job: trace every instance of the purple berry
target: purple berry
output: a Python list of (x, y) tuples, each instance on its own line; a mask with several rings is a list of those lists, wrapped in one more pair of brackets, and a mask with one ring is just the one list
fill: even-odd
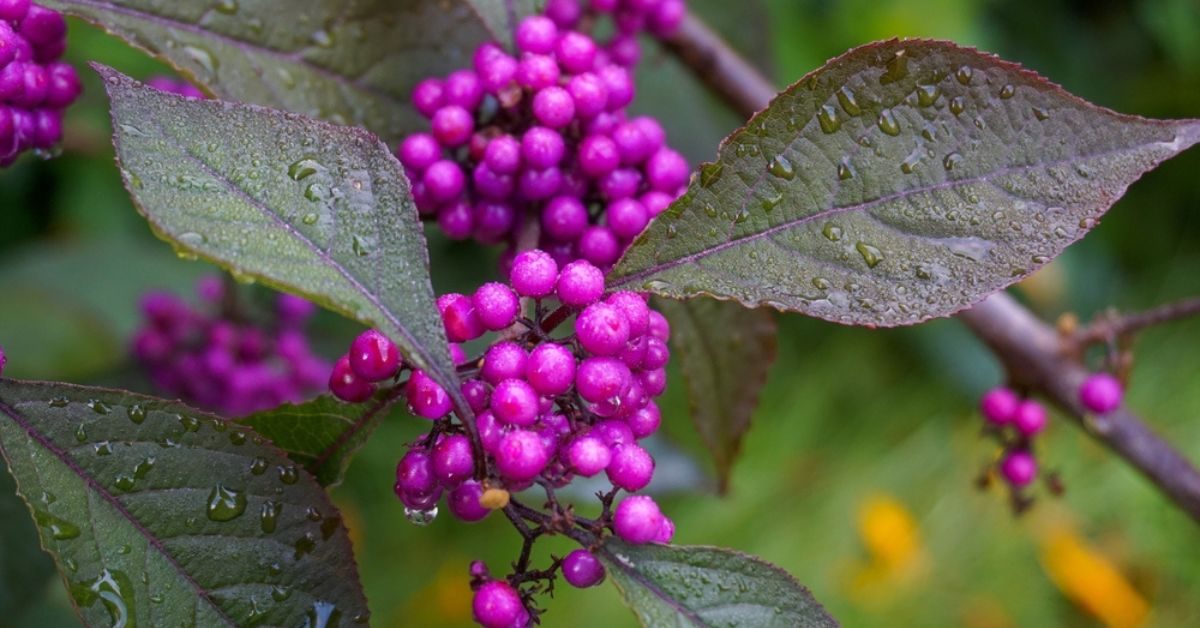
[(510, 277), (510, 283), (516, 292), (523, 296), (539, 298), (550, 295), (554, 290), (558, 274), (558, 265), (551, 256), (543, 251), (535, 249), (521, 253), (514, 259)]
[(490, 401), (490, 387), (485, 383), (478, 379), (468, 379), (462, 382), (461, 388), (462, 392), (473, 412), (478, 415), (488, 408)]
[(59, 12), (33, 4), (28, 9), (26, 14), (20, 23), (20, 34), (36, 47), (48, 46), (58, 43), (65, 37), (67, 28), (65, 20)]
[(685, 159), (678, 153), (668, 148), (661, 148), (652, 155), (647, 162), (645, 168), (648, 181), (653, 188), (660, 191), (671, 193), (687, 183), (690, 171), (689, 167)]
[(613, 517), (613, 525), (614, 531), (618, 537), (627, 542), (635, 544), (642, 544), (654, 541), (659, 535), (661, 530), (663, 515), (657, 504), (648, 496), (634, 495), (624, 498), (615, 510)]
[(556, 288), (559, 299), (566, 305), (577, 307), (589, 305), (597, 301), (604, 292), (604, 276), (601, 270), (586, 260), (578, 260), (564, 266), (558, 279)]
[(497, 469), (505, 478), (519, 482), (530, 480), (539, 475), (546, 467), (550, 459), (551, 452), (537, 433), (524, 430), (515, 430), (504, 435), (496, 448), (495, 457)]
[(474, 215), (474, 210), (471, 204), (465, 200), (459, 200), (444, 207), (437, 213), (437, 221), (439, 226), (448, 237), (453, 240), (464, 240), (470, 237), (475, 232)]
[(491, 331), (497, 331), (505, 329), (511, 326), (519, 313), (520, 307), (519, 299), (515, 292), (508, 286), (500, 283), (492, 282), (483, 285), (477, 289), (472, 298), (472, 302), (479, 320), (485, 328)]
[(546, 235), (561, 241), (572, 241), (578, 238), (588, 226), (589, 216), (586, 208), (576, 196), (559, 196), (550, 200), (542, 210), (541, 219), (541, 224)]
[(468, 110), (458, 105), (447, 105), (437, 110), (432, 117), (431, 124), (433, 135), (444, 147), (455, 147), (463, 145), (469, 141), (474, 130), (474, 121)]
[(649, 215), (639, 201), (629, 198), (623, 198), (608, 205), (605, 214), (606, 224), (618, 238), (624, 241), (631, 241), (644, 230), (649, 221)]
[(473, 214), (475, 226), (475, 237), (483, 243), (498, 243), (506, 237), (512, 229), (516, 219), (516, 212), (510, 204), (493, 201), (484, 201), (475, 205)]
[(637, 65), (641, 58), (641, 49), (635, 34), (623, 34), (615, 37), (611, 40), (607, 47), (611, 60), (620, 65), (631, 68)]
[(499, 422), (489, 409), (479, 413), (477, 417), (477, 425), (480, 435), (480, 440), (483, 447), (488, 453), (495, 453), (503, 436), (511, 430)]
[(82, 92), (82, 85), (74, 68), (66, 63), (57, 62), (47, 65), (47, 74), (49, 82), (45, 103), (49, 107), (56, 109), (64, 108), (76, 100)]
[(630, 429), (636, 439), (640, 439), (645, 438), (655, 433), (661, 425), (661, 413), (656, 403), (649, 401), (643, 406), (627, 418), (626, 422)]
[(577, 158), (580, 167), (584, 173), (594, 178), (599, 178), (615, 170), (620, 163), (620, 156), (616, 145), (609, 137), (602, 135), (589, 135), (580, 142)]
[(658, 533), (652, 542), (663, 544), (669, 544), (673, 539), (675, 532), (675, 523), (668, 517), (663, 515), (661, 524)]
[(564, 69), (573, 74), (580, 74), (592, 70), (595, 63), (597, 49), (594, 41), (586, 35), (570, 30), (559, 39), (555, 52), (558, 61)]
[(576, 320), (575, 329), (580, 344), (593, 355), (608, 356), (616, 355), (623, 350), (630, 336), (630, 327), (628, 321), (620, 310), (606, 303), (596, 303), (586, 307)]
[(403, 165), (417, 173), (422, 173), (438, 160), (441, 156), (441, 148), (435, 138), (427, 133), (417, 133), (409, 136), (402, 142), (397, 152), (398, 157)]
[(518, 49), (523, 52), (539, 54), (549, 54), (553, 52), (558, 39), (558, 28), (554, 21), (547, 17), (535, 15), (525, 18), (518, 27), (515, 40)]
[(529, 357), (525, 350), (518, 343), (510, 341), (503, 341), (491, 346), (485, 353), (481, 370), (481, 377), (489, 383), (496, 384), (506, 379), (520, 379), (525, 377)]
[(351, 368), (349, 356), (342, 356), (334, 365), (329, 381), (329, 388), (336, 397), (344, 401), (352, 403), (360, 403), (371, 397), (375, 389), (374, 385), (360, 378)]
[(438, 160), (426, 169), (422, 178), (422, 182), (430, 199), (438, 203), (443, 203), (459, 198), (465, 187), (465, 177), (462, 170), (458, 164), (450, 160)]
[(575, 383), (577, 391), (586, 401), (599, 402), (610, 400), (617, 397), (630, 386), (632, 378), (629, 368), (620, 360), (608, 357), (591, 357), (582, 361), (577, 368)]
[(567, 84), (567, 89), (574, 102), (576, 116), (582, 120), (590, 120), (607, 110), (608, 89), (603, 80), (593, 73), (587, 72), (572, 77)]
[(668, 344), (656, 338), (650, 337), (645, 338), (645, 353), (642, 360), (641, 367), (647, 370), (652, 370), (664, 368), (669, 361), (670, 354)]
[(474, 457), (470, 442), (466, 436), (459, 434), (452, 434), (442, 439), (435, 447), (432, 459), (433, 470), (437, 480), (445, 486), (450, 487), (457, 485), (470, 477), (474, 470)]
[(408, 402), (414, 414), (421, 417), (433, 420), (441, 419), (450, 413), (452, 406), (452, 402), (446, 391), (422, 370), (415, 370), (410, 377), (405, 391)]
[(7, 358), (5, 353), (2, 347), (0, 347), (0, 375), (2, 375), (5, 366), (7, 362)]
[(628, 443), (615, 448), (612, 455), (612, 459), (606, 470), (606, 474), (609, 480), (613, 485), (629, 492), (636, 492), (648, 485), (653, 475), (655, 464), (653, 458), (642, 448), (636, 444)]
[(555, 22), (559, 28), (565, 29), (569, 29), (575, 26), (579, 21), (583, 14), (583, 9), (580, 4), (580, 0), (548, 0), (544, 9), (544, 14)]
[(670, 336), (670, 325), (666, 318), (661, 313), (651, 310), (649, 317), (648, 334), (652, 337), (656, 338), (665, 342), (669, 340)]
[(534, 97), (532, 107), (535, 118), (543, 125), (552, 129), (557, 129), (567, 126), (575, 118), (575, 104), (573, 98), (567, 90), (558, 86), (552, 86), (540, 90)]
[(565, 145), (561, 134), (550, 128), (534, 126), (527, 131), (522, 138), (522, 157), (525, 163), (536, 169), (546, 169), (557, 165), (562, 161), (565, 151)]
[(580, 476), (591, 477), (606, 469), (612, 460), (612, 452), (608, 444), (596, 436), (586, 435), (575, 440), (568, 447), (566, 453), (567, 462)]
[(613, 201), (635, 197), (642, 186), (642, 174), (634, 168), (618, 168), (600, 178), (598, 184), (601, 194), (605, 199)]
[(518, 184), (521, 197), (526, 200), (534, 201), (547, 199), (559, 193), (563, 179), (562, 173), (556, 166), (539, 170), (526, 170), (521, 173)]
[(460, 484), (451, 491), (447, 500), (447, 505), (452, 515), (465, 522), (477, 522), (487, 517), (491, 511), (480, 504), (480, 499), (483, 493), (483, 487), (472, 479)]
[(539, 409), (539, 402), (537, 393), (525, 380), (517, 379), (507, 379), (497, 384), (491, 395), (490, 408), (495, 417), (504, 423), (526, 427), (536, 422)]
[(481, 102), (484, 92), (484, 87), (478, 76), (472, 70), (459, 70), (449, 75), (444, 82), (444, 104), (449, 105), (455, 105), (469, 111), (474, 110)]
[(600, 69), (598, 74), (607, 87), (609, 96), (607, 105), (609, 111), (615, 111), (624, 108), (633, 101), (635, 93), (635, 87), (629, 72), (624, 68), (618, 65), (609, 65)]
[(980, 409), (986, 420), (996, 425), (1004, 425), (1010, 423), (1013, 419), (1021, 402), (1019, 397), (1013, 390), (1003, 387), (997, 387), (985, 393), (980, 402)]
[(539, 90), (558, 84), (560, 77), (560, 70), (553, 57), (546, 55), (525, 53), (521, 57), (516, 74), (517, 81), (523, 86), (535, 90)]
[(484, 152), (484, 161), (492, 171), (498, 174), (514, 174), (520, 166), (521, 160), (521, 142), (511, 135), (501, 135), (488, 142)]
[(602, 268), (607, 268), (617, 261), (621, 253), (621, 246), (616, 236), (611, 229), (603, 226), (593, 226), (586, 230), (577, 243), (578, 249), (583, 258), (595, 265)]
[(1018, 431), (1026, 437), (1031, 437), (1043, 430), (1047, 421), (1046, 411), (1041, 404), (1032, 400), (1025, 400), (1019, 404), (1012, 420)]
[(569, 349), (561, 345), (550, 343), (538, 345), (530, 354), (526, 375), (528, 383), (540, 394), (547, 396), (555, 396), (565, 393), (574, 382), (576, 370), (576, 359)]
[(645, 370), (639, 373), (639, 380), (643, 387), (645, 393), (651, 397), (656, 397), (661, 395), (665, 390), (667, 383), (666, 369), (660, 368), (659, 369)]
[(396, 488), (409, 495), (431, 495), (439, 488), (433, 465), (433, 458), (426, 450), (413, 447), (398, 462), (396, 470)]
[(474, 617), (478, 623), (487, 628), (511, 628), (524, 625), (523, 618), (528, 616), (528, 612), (524, 608), (520, 597), (516, 590), (505, 581), (494, 580), (485, 583), (476, 591), (472, 605)]
[(449, 293), (438, 298), (437, 305), (443, 321), (444, 328), (448, 338), (452, 342), (467, 342), (481, 336), (484, 332), (484, 328), (476, 312), (471, 298), (461, 294)]
[(1123, 388), (1120, 380), (1108, 373), (1096, 373), (1091, 375), (1084, 381), (1079, 390), (1080, 401), (1086, 409), (1097, 414), (1107, 414), (1120, 407), (1123, 395)]
[(500, 201), (504, 201), (511, 197), (516, 186), (515, 177), (496, 173), (489, 168), (486, 163), (480, 163), (472, 170), (472, 180), (474, 184), (474, 188), (480, 197)]
[(660, 38), (667, 38), (673, 35), (678, 31), (686, 16), (687, 9), (685, 0), (663, 0), (648, 14), (648, 26), (651, 33)]
[(395, 375), (400, 365), (400, 357), (398, 348), (388, 337), (373, 328), (362, 333), (352, 343), (349, 355), (350, 365), (354, 372), (365, 381), (374, 383), (386, 380)]
[(1037, 474), (1037, 462), (1030, 452), (1019, 450), (1008, 454), (1001, 463), (1000, 470), (1006, 481), (1016, 487), (1023, 487), (1033, 481)]
[(444, 90), (442, 80), (431, 78), (419, 82), (414, 88), (412, 95), (412, 101), (415, 108), (425, 117), (430, 118), (444, 105)]
[(601, 583), (605, 577), (605, 569), (603, 565), (596, 557), (586, 550), (582, 549), (577, 549), (568, 554), (563, 560), (562, 567), (562, 575), (567, 582), (576, 588), (588, 588)]

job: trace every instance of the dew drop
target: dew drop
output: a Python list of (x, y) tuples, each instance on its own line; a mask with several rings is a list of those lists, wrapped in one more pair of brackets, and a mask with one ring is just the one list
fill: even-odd
[(297, 468), (293, 464), (288, 466), (278, 466), (279, 478), (282, 483), (290, 485), (296, 483), (300, 477)]
[(839, 130), (842, 124), (840, 118), (838, 117), (836, 108), (830, 104), (825, 104), (818, 109), (817, 117), (820, 127), (825, 134), (832, 134)]
[(306, 157), (296, 161), (289, 165), (288, 172), (288, 176), (295, 181), (300, 181), (317, 173), (322, 167), (318, 162), (311, 158)]
[(720, 162), (711, 162), (703, 165), (700, 170), (700, 181), (701, 187), (706, 188), (710, 187), (718, 181), (723, 173), (724, 165)]
[(1015, 87), (1011, 84), (1005, 84), (1001, 89), (998, 96), (1002, 99), (1007, 99), (1012, 98), (1015, 94)]
[(271, 590), (271, 596), (274, 601), (279, 602), (284, 602), (290, 597), (291, 591), (288, 587), (282, 586), (274, 586)]
[(880, 114), (877, 123), (879, 128), (885, 133), (891, 136), (898, 136), (900, 133), (900, 127), (891, 110), (889, 109), (883, 109)]
[(776, 208), (783, 200), (783, 194), (778, 191), (774, 191), (769, 195), (765, 196), (760, 199), (760, 205), (766, 212), (770, 212)]
[(675, 238), (678, 234), (678, 230), (675, 224), (667, 224), (666, 233), (666, 237), (670, 239), (671, 238)]
[(321, 29), (314, 32), (311, 36), (311, 41), (316, 45), (322, 48), (331, 48), (334, 44), (334, 38), (331, 33), (324, 29)]
[(114, 480), (114, 486), (118, 489), (124, 491), (129, 491), (133, 489), (135, 485), (135, 478), (128, 475), (120, 474)]
[(231, 444), (235, 445), (241, 445), (245, 443), (246, 439), (246, 433), (241, 431), (234, 431), (229, 434), (229, 439)]
[(860, 254), (869, 268), (874, 268), (880, 264), (884, 259), (881, 250), (874, 246), (863, 242), (857, 242), (856, 249)]
[(959, 83), (965, 86), (969, 85), (973, 76), (973, 68), (965, 65), (959, 68), (955, 73), (955, 77)]
[(848, 158), (843, 157), (837, 168), (838, 179), (843, 181), (851, 179), (854, 177), (854, 172), (851, 166)]
[(962, 154), (952, 152), (946, 155), (943, 160), (943, 165), (946, 171), (953, 171), (963, 160)]
[(302, 218), (302, 223), (306, 225), (313, 225), (317, 223), (319, 216), (315, 213), (306, 213)]
[(267, 460), (258, 456), (251, 463), (249, 469), (253, 475), (261, 475), (267, 471), (269, 465)]
[(847, 86), (843, 86), (836, 92), (839, 103), (844, 111), (851, 116), (857, 116), (862, 114), (862, 109), (853, 92)]
[(297, 560), (314, 550), (316, 546), (316, 539), (311, 533), (307, 533), (298, 539), (294, 545), (294, 559)]
[(950, 112), (956, 116), (960, 115), (965, 111), (966, 105), (966, 99), (962, 96), (956, 96), (950, 100), (949, 107)]
[(95, 454), (98, 456), (106, 456), (111, 455), (112, 451), (110, 441), (104, 441), (95, 444), (93, 446)]
[(718, 212), (715, 206), (710, 203), (705, 203), (703, 206), (703, 210), (706, 215), (710, 218), (715, 218), (718, 216)]
[(81, 532), (80, 528), (73, 524), (44, 511), (35, 510), (34, 515), (35, 520), (38, 526), (45, 528), (55, 540), (68, 540), (76, 538), (80, 536)]
[(812, 278), (812, 285), (818, 289), (824, 291), (830, 289), (831, 283), (827, 279), (819, 277)]
[(55, 408), (60, 408), (67, 407), (70, 403), (69, 399), (65, 397), (52, 397), (48, 402), (48, 406)]
[(228, 15), (236, 14), (239, 8), (237, 0), (220, 0), (215, 7), (218, 12)]
[(822, 233), (828, 240), (835, 242), (840, 240), (843, 234), (843, 230), (841, 226), (831, 222), (828, 222), (823, 226)]
[(134, 468), (134, 477), (137, 479), (142, 479), (146, 477), (153, 468), (156, 462), (156, 457), (147, 457), (137, 464)]
[(908, 67), (908, 57), (905, 50), (902, 49), (896, 52), (894, 56), (886, 63), (886, 69), (881, 75), (879, 80), (880, 84), (885, 85), (901, 80), (907, 77), (909, 72)]
[(784, 155), (778, 155), (768, 163), (768, 170), (771, 175), (786, 180), (793, 180), (796, 174), (793, 164)]
[(219, 484), (212, 489), (207, 504), (206, 513), (209, 519), (214, 521), (223, 522), (232, 520), (243, 514), (247, 506), (247, 500), (243, 491), (234, 490)]
[(215, 57), (207, 50), (198, 46), (186, 46), (181, 50), (206, 72), (209, 77), (215, 77), (217, 69), (219, 65)]
[(369, 247), (363, 237), (355, 234), (352, 239), (352, 248), (355, 254), (360, 257), (364, 257), (370, 254)]
[(934, 105), (940, 95), (940, 87), (936, 84), (932, 85), (919, 85), (916, 90), (918, 105), (922, 107), (928, 107)]
[(197, 432), (201, 426), (199, 418), (179, 415), (178, 420), (187, 432)]
[(1049, 119), (1050, 115), (1048, 111), (1037, 107), (1033, 107), (1032, 111), (1036, 119), (1040, 121), (1044, 121)]
[(412, 524), (421, 527), (431, 525), (438, 515), (438, 509), (436, 506), (428, 510), (415, 509), (406, 507), (404, 511), (406, 519)]
[(915, 152), (902, 161), (900, 168), (903, 173), (908, 174), (913, 174), (918, 168), (921, 161), (921, 157), (919, 153)]
[(127, 412), (130, 421), (135, 424), (139, 424), (143, 423), (146, 417), (146, 410), (138, 404), (134, 404), (128, 407)]
[(269, 534), (275, 531), (280, 513), (282, 509), (282, 503), (271, 501), (267, 501), (262, 504), (260, 511), (260, 526), (263, 532)]

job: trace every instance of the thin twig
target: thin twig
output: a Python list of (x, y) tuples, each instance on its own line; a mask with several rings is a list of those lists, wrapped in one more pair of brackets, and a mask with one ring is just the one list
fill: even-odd
[[(1172, 446), (1153, 432), (1139, 419), (1123, 407), (1103, 417), (1090, 417), (1077, 398), (1078, 387), (1088, 373), (1078, 361), (1062, 351), (1061, 337), (1054, 330), (1005, 293), (998, 293), (956, 316), (988, 346), (1007, 367), (1016, 384), (1039, 391), (1075, 418), (1077, 423), (1140, 471), (1195, 520), (1200, 523), (1200, 472)], [(707, 85), (732, 108), (747, 118), (766, 107), (777, 92), (771, 82), (742, 58), (696, 17), (691, 16), (668, 44), (669, 48)], [(1200, 305), (1189, 301), (1161, 311), (1155, 310), (1131, 318), (1121, 329), (1125, 333), (1193, 313)]]
[(1200, 316), (1200, 297), (1192, 297), (1187, 299), (1165, 304), (1142, 312), (1123, 315), (1115, 314), (1103, 315), (1074, 334), (1074, 341), (1081, 347), (1102, 343), (1107, 343), (1117, 338), (1130, 335), (1151, 327), (1195, 316)]

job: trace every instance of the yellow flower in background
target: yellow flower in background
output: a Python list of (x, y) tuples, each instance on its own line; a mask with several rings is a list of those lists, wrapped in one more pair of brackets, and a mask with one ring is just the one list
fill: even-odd
[(858, 533), (867, 555), (867, 561), (856, 564), (852, 570), (849, 586), (851, 596), (865, 602), (878, 601), (889, 596), (899, 588), (915, 579), (924, 564), (921, 536), (915, 519), (902, 502), (888, 495), (876, 494), (865, 499), (858, 511)]
[(1041, 562), (1048, 576), (1065, 596), (1110, 628), (1131, 628), (1144, 624), (1150, 608), (1146, 601), (1109, 560), (1066, 526), (1058, 526), (1045, 535), (1041, 543)]
[(450, 626), (471, 625), (472, 593), (466, 567), (469, 561), (460, 556), (450, 555), (442, 563), (429, 583), (409, 600), (408, 607), (394, 619), (394, 626)]

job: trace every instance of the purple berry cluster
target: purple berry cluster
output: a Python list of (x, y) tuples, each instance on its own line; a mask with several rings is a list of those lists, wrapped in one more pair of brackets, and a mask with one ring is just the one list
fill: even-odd
[(1001, 444), (1003, 452), (997, 467), (1001, 476), (1013, 491), (1014, 503), (1022, 509), (1030, 502), (1022, 496), (1022, 491), (1035, 480), (1039, 472), (1037, 461), (1033, 453), (1033, 439), (1043, 431), (1047, 423), (1047, 412), (1040, 403), (1032, 399), (1022, 398), (1018, 393), (1007, 387), (998, 387), (989, 391), (981, 398), (980, 409), (986, 423), (988, 433), (996, 438)]
[(197, 291), (202, 305), (196, 307), (169, 293), (154, 292), (143, 296), (141, 307), (145, 322), (133, 341), (133, 354), (146, 370), (155, 386), (191, 404), (229, 416), (239, 416), (272, 408), (286, 402), (299, 402), (319, 393), (327, 382), (331, 368), (328, 362), (313, 353), (303, 327), (315, 311), (315, 305), (298, 297), (280, 293), (266, 322), (253, 320), (250, 315), (239, 310), (226, 285), (217, 276), (200, 280)]
[(191, 99), (206, 99), (207, 97), (199, 88), (185, 81), (166, 76), (156, 76), (149, 79), (146, 84), (160, 91), (185, 97)]
[[(648, 495), (629, 495), (612, 507), (618, 492), (636, 493), (650, 484), (655, 468), (654, 458), (638, 442), (658, 431), (662, 416), (654, 400), (665, 391), (670, 327), (666, 319), (648, 306), (646, 296), (630, 292), (605, 293), (604, 272), (583, 258), (560, 266), (551, 254), (535, 248), (514, 257), (507, 283), (486, 283), (471, 294), (446, 294), (438, 299), (439, 311), (458, 366), (462, 393), (476, 416), (471, 424), (455, 421), (450, 395), (422, 371), (415, 368), (401, 385), (413, 414), (434, 421), (430, 434), (416, 441), (398, 462), (394, 489), (412, 521), (428, 522), (443, 497), (452, 515), (470, 523), (487, 517), (492, 510), (518, 507), (516, 493), (538, 486), (547, 493), (550, 522), (578, 521), (571, 508), (561, 509), (553, 493), (577, 478), (604, 474), (613, 489), (601, 495), (602, 517), (582, 527), (598, 536), (609, 530), (629, 543), (671, 542), (675, 526)], [(361, 334), (335, 366), (329, 388), (341, 399), (355, 403), (370, 398), (381, 383), (399, 382), (405, 370), (395, 345), (381, 333), (371, 329)], [(484, 579), (477, 583), (475, 616), (483, 625), (525, 625), (531, 593), (518, 595), (516, 583)], [(558, 569), (573, 586), (592, 586), (604, 578), (603, 566), (584, 549), (556, 562), (548, 578)], [(475, 340), (490, 332), (499, 335), (480, 357), (468, 361), (457, 344)]]
[[(420, 214), (436, 221), (449, 238), (515, 245), (521, 234), (537, 226), (540, 246), (562, 264), (581, 258), (602, 269), (610, 267), (634, 238), (685, 189), (690, 172), (686, 159), (666, 145), (663, 127), (652, 117), (628, 117), (626, 109), (636, 95), (631, 71), (640, 58), (638, 33), (667, 36), (679, 26), (687, 10), (683, 0), (592, 0), (585, 6), (578, 0), (550, 0), (543, 15), (530, 16), (520, 23), (515, 35), (516, 57), (494, 43), (484, 43), (474, 54), (473, 67), (418, 83), (411, 96), (415, 108), (430, 120), (430, 131), (407, 136), (396, 152), (413, 184), (413, 192)], [(575, 28), (596, 25), (603, 18), (612, 18), (614, 35), (602, 43)]]
[(9, 165), (23, 152), (29, 150), (51, 151), (62, 139), (64, 110), (77, 99), (83, 89), (74, 67), (60, 60), (66, 47), (66, 22), (59, 12), (33, 4), (28, 0), (0, 0), (0, 168)]

